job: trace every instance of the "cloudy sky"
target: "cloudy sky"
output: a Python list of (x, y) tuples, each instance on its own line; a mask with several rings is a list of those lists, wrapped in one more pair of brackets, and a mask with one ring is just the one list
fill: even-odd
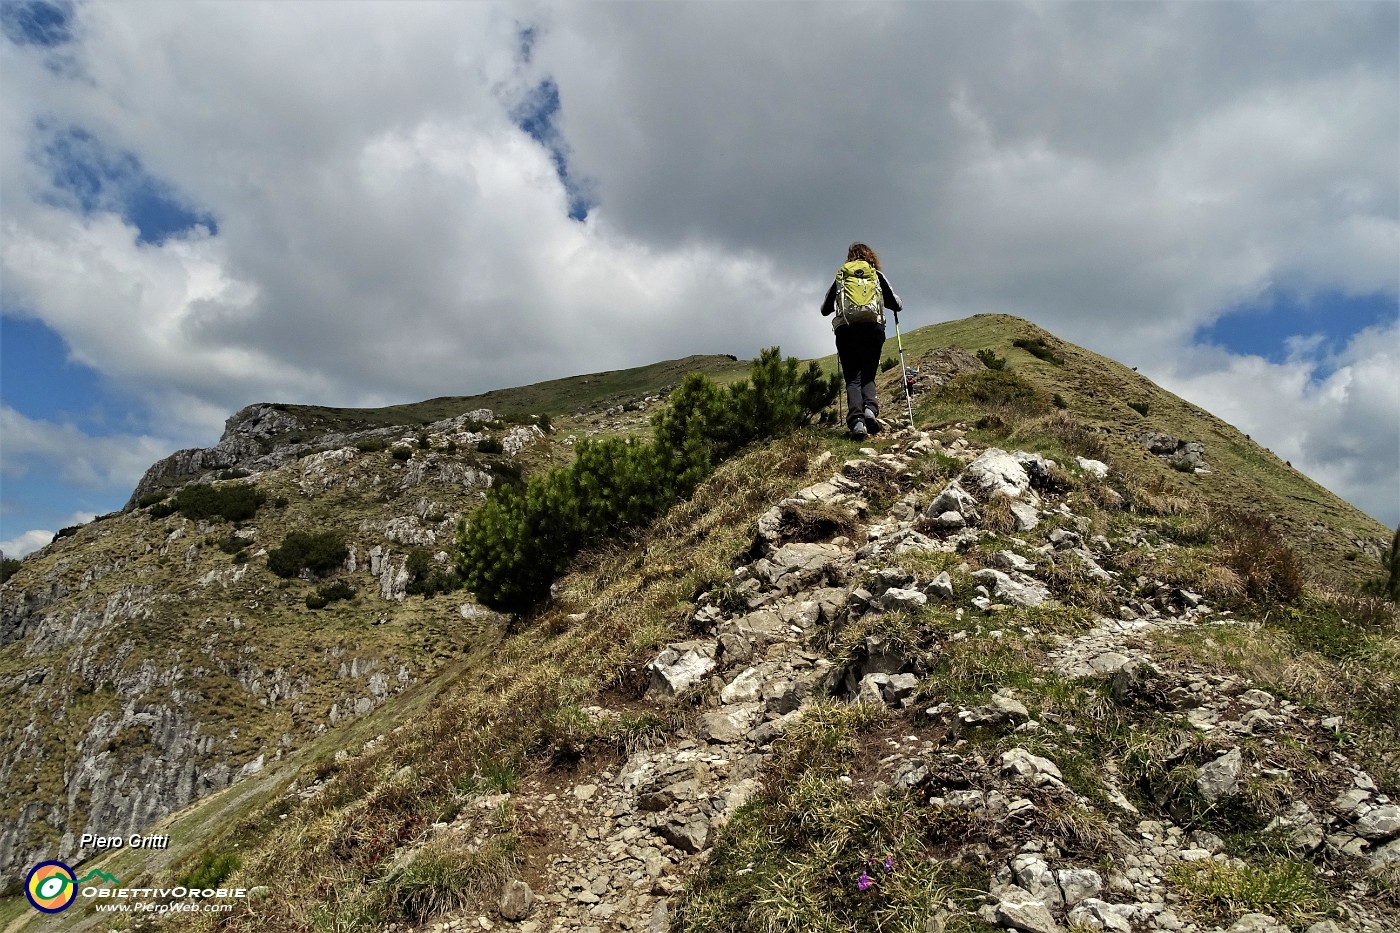
[(0, 548), (13, 557), (46, 543), (54, 530), (121, 506), (146, 466), (177, 448), (214, 444), (229, 413), (256, 401), (382, 406), (702, 353), (753, 355), (770, 344), (802, 357), (831, 353), (830, 331), (815, 309), (846, 244), (859, 237), (875, 246), (906, 306), (905, 328), (986, 312), (1010, 312), (1128, 365), (1228, 420), (1388, 525), (1400, 523), (1400, 7), (1393, 3), (809, 3), (3, 2), (0, 41)]

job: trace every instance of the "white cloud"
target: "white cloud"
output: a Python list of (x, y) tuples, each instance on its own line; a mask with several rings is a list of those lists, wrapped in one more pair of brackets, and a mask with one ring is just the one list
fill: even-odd
[[(1325, 361), (1299, 354), (1280, 364), (1254, 356), (1232, 356), (1219, 351), (1205, 351), (1154, 377), (1166, 388), (1202, 406), (1246, 432), (1315, 480), (1393, 528), (1400, 523), (1400, 383), (1394, 376), (1400, 368), (1400, 322), (1359, 332), (1335, 358)], [(1332, 368), (1325, 376), (1319, 370), (1323, 361)]]
[[(5, 84), (26, 90), (0, 100), (0, 184), (6, 193), (0, 260), (7, 298), (61, 333), (78, 357), (151, 406), (149, 435), (128, 439), (128, 459), (154, 460), (152, 435), (210, 443), (231, 410), (257, 400), (369, 405), (472, 392), (706, 351), (750, 355), (773, 342), (804, 356), (830, 352), (830, 334), (814, 307), (843, 246), (857, 236), (876, 245), (908, 306), (905, 327), (985, 311), (1010, 311), (1151, 374), (1189, 370), (1190, 335), (1234, 304), (1274, 288), (1395, 293), (1400, 234), (1396, 165), (1400, 126), (1396, 7), (1383, 4), (982, 4), (746, 5), (740, 27), (725, 4), (341, 4), (330, 19), (318, 4), (79, 4), (74, 80), (46, 67), (40, 48), (11, 48), (3, 58)], [(1284, 367), (1206, 356), (1189, 379), (1233, 381), (1226, 413), (1318, 477), (1370, 496), (1376, 484), (1320, 428), (1358, 414), (1400, 420), (1394, 395), (1328, 379), (1317, 389), (1302, 361)], [(55, 205), (35, 126), (83, 127), (112, 149), (135, 152), (147, 170), (214, 217), (218, 232), (149, 245), (112, 213), (78, 217)], [(586, 223), (573, 222), (550, 152), (513, 124), (510, 113), (546, 77), (559, 86), (557, 128), (572, 171), (598, 200)], [(39, 451), (87, 448), (62, 426), (28, 425)], [(540, 27), (529, 63), (519, 60), (519, 29)], [(1250, 376), (1277, 385), (1282, 396), (1247, 391)], [(1359, 380), (1369, 358), (1360, 352), (1346, 369)], [(1284, 398), (1298, 417), (1274, 416)], [(1286, 433), (1311, 419), (1313, 434)]]
[(64, 482), (87, 489), (132, 488), (147, 467), (171, 451), (170, 440), (150, 436), (120, 435), (93, 438), (72, 424), (58, 424), (29, 418), (7, 405), (0, 405), (0, 435), (5, 439), (0, 451), (0, 475), (14, 479), (22, 478), (34, 468), (55, 470)]
[(0, 542), (0, 552), (8, 559), (21, 558), (49, 544), (52, 540), (54, 532), (49, 530), (31, 530), (20, 535), (15, 538)]
[[(0, 552), (8, 559), (21, 558), (48, 545), (53, 539), (55, 531), (40, 529), (34, 529), (25, 532), (11, 539), (0, 541)], [(97, 516), (93, 512), (78, 512), (71, 514), (63, 524), (64, 528), (87, 524)]]

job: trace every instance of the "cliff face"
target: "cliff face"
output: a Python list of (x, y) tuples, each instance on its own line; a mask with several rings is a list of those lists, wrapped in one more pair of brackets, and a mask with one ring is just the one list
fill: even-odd
[[(77, 840), (85, 833), (125, 836), (253, 772), (333, 726), (364, 714), (437, 669), (489, 618), (463, 594), (431, 601), (407, 599), (409, 554), (417, 547), (444, 563), (455, 523), (490, 487), (490, 465), (528, 457), (544, 435), (537, 427), (495, 423), (491, 411), (477, 410), (412, 430), (392, 427), (321, 436), (290, 445), (268, 442), (298, 427), (297, 419), (271, 406), (257, 404), (233, 415), (218, 446), (180, 452), (150, 468), (126, 511), (92, 523), (29, 557), (0, 593), (0, 789), (0, 882), (14, 882), (27, 866), (47, 858), (81, 860)], [(355, 598), (312, 611), (305, 601), (324, 581), (279, 578), (266, 567), (266, 554), (294, 530), (338, 533), (347, 545), (345, 562), (331, 575), (354, 588)], [(251, 519), (235, 523), (213, 517), (197, 520), (151, 508), (151, 491), (193, 481), (256, 488), (266, 500)], [(478, 455), (476, 445), (489, 436), (502, 442), (500, 455)]]

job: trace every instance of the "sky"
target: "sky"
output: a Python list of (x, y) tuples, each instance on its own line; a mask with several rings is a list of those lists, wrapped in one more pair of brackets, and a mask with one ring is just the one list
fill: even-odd
[(987, 312), (1012, 313), (1128, 366), (1236, 425), (1324, 485), (1391, 527), (1400, 522), (1400, 11), (1396, 2), (519, 3), (395, 2), (30, 2), (0, 2), (0, 550), (15, 558), (47, 543), (55, 531), (121, 507), (147, 466), (177, 449), (214, 445), (229, 414), (255, 401), (378, 407), (704, 353), (826, 355), (834, 348), (819, 302), (850, 241), (871, 243), (905, 305), (904, 329)]

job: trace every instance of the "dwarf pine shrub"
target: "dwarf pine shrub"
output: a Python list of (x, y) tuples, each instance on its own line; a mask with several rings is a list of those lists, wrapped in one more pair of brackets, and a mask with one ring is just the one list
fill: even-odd
[(753, 441), (782, 434), (806, 423), (834, 399), (841, 387), (837, 376), (825, 377), (814, 362), (803, 369), (795, 358), (782, 359), (778, 348), (768, 348), (755, 360), (748, 378), (723, 389), (698, 372), (688, 375), (671, 395), (671, 404), (653, 417), (654, 440), (650, 443), (620, 438), (590, 439), (578, 444), (573, 464), (531, 478), (527, 483), (494, 485), (484, 505), (458, 529), (458, 571), (483, 604), (505, 611), (521, 611), (539, 602), (580, 549), (644, 525), (691, 492), (717, 465)]
[(181, 489), (174, 499), (175, 508), (185, 517), (193, 520), (210, 519), (223, 519), (236, 522), (252, 518), (258, 509), (266, 500), (266, 496), (254, 486), (243, 484), (218, 486), (206, 484), (192, 484)]
[(1023, 349), (1040, 359), (1056, 365), (1064, 365), (1065, 359), (1041, 338), (1021, 338), (1013, 341), (1013, 346)]
[(406, 592), (411, 595), (422, 595), (431, 598), (438, 593), (453, 592), (461, 583), (454, 569), (438, 565), (429, 549), (415, 546), (410, 552), (405, 565), (409, 578), (406, 587)]
[(989, 370), (998, 371), (1004, 370), (1007, 362), (1005, 358), (999, 356), (989, 348), (985, 348), (977, 351), (975, 355)]
[(268, 552), (268, 568), (274, 573), (283, 577), (296, 577), (303, 570), (308, 570), (315, 574), (327, 573), (339, 567), (345, 560), (349, 550), (341, 535), (333, 531), (321, 532), (306, 532), (294, 531), (287, 534), (282, 545)]

